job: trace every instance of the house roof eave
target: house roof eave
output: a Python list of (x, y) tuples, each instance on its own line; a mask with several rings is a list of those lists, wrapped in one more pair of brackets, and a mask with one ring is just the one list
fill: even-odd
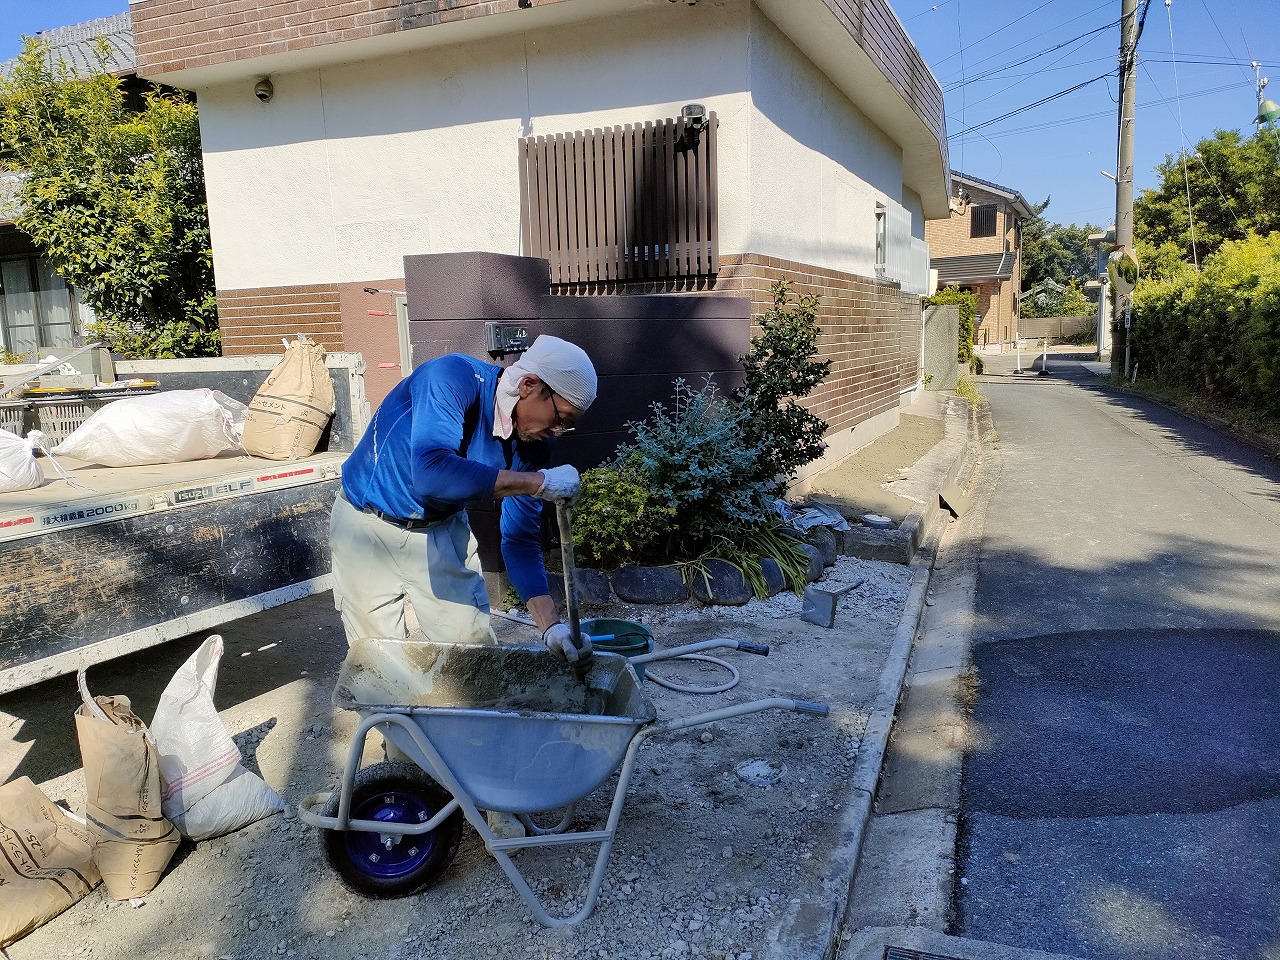
[(1025, 219), (1033, 216), (1031, 206), (1017, 190), (958, 171), (952, 169), (951, 176), (954, 180), (972, 185), (978, 186), (987, 191), (995, 193), (1008, 199), (1016, 212)]

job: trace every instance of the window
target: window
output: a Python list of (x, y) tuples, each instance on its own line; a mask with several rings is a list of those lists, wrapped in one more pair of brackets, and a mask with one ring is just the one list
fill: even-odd
[(35, 353), (39, 348), (72, 346), (80, 326), (78, 319), (89, 312), (87, 305), (81, 304), (62, 278), (56, 274), (43, 258), (27, 257), (0, 261), (0, 346), (14, 353)]
[(718, 270), (716, 151), (717, 116), (711, 112), (697, 128), (684, 118), (523, 139), (520, 146), (520, 177), (524, 252), (550, 261), (552, 284), (715, 275)]
[(984, 204), (973, 207), (971, 211), (971, 238), (997, 236), (996, 224), (997, 204)]

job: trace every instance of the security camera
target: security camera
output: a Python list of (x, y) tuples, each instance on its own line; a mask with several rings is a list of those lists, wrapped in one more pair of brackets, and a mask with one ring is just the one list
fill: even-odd
[(272, 99), (274, 91), (273, 86), (269, 78), (263, 77), (255, 84), (254, 91), (255, 96), (263, 103), (267, 103)]

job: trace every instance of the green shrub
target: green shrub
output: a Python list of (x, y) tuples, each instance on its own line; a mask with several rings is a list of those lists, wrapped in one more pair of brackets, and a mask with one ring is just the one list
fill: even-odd
[(1243, 240), (1224, 242), (1217, 252), (1205, 260), (1201, 272), (1175, 271), (1165, 279), (1140, 281), (1133, 298), (1131, 350), (1143, 378), (1188, 389), (1218, 403), (1272, 417), (1280, 416), (1280, 232), (1265, 237), (1251, 236)]
[(644, 562), (654, 549), (654, 545), (667, 539), (675, 513), (674, 508), (655, 497), (651, 486), (633, 453), (620, 461), (591, 469), (582, 474), (582, 494), (574, 509), (574, 551), (587, 565), (612, 569), (631, 563)]
[(750, 352), (740, 358), (745, 370), (745, 382), (735, 395), (736, 403), (746, 412), (742, 422), (747, 447), (755, 452), (758, 468), (752, 479), (762, 481), (779, 494), (783, 492), (797, 469), (820, 457), (825, 447), (826, 422), (796, 402), (807, 395), (829, 374), (830, 360), (817, 360), (819, 328), (817, 321), (818, 297), (811, 295), (797, 296), (792, 304), (789, 282), (784, 280), (772, 286), (774, 305), (760, 320), (761, 333), (752, 339)]
[(704, 574), (707, 560), (722, 559), (741, 570), (758, 596), (765, 596), (760, 558), (775, 559), (793, 589), (803, 587), (806, 557), (797, 540), (787, 532), (773, 505), (797, 469), (822, 455), (826, 423), (799, 404), (827, 375), (831, 363), (817, 359), (817, 297), (793, 297), (786, 280), (773, 286), (774, 306), (761, 320), (761, 331), (742, 360), (745, 372), (744, 385), (731, 396), (721, 396), (711, 377), (699, 391), (677, 379), (671, 404), (654, 403), (649, 419), (628, 424), (633, 439), (619, 447), (612, 461), (583, 474), (583, 492), (575, 511), (574, 550), (587, 563), (611, 569), (629, 563), (678, 565), (687, 581)]
[(955, 286), (948, 286), (939, 291), (925, 301), (926, 305), (940, 305), (957, 304), (960, 312), (957, 359), (961, 364), (972, 365), (976, 355), (973, 348), (974, 324), (976, 313), (976, 295), (970, 291), (963, 291)]

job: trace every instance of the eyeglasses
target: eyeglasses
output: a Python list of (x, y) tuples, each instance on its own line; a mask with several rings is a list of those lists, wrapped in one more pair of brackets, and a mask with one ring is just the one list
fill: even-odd
[(553, 391), (549, 391), (549, 395), (553, 409), (555, 418), (553, 425), (549, 431), (554, 435), (559, 436), (574, 430), (573, 424), (566, 421), (561, 414), (556, 403), (556, 395)]

